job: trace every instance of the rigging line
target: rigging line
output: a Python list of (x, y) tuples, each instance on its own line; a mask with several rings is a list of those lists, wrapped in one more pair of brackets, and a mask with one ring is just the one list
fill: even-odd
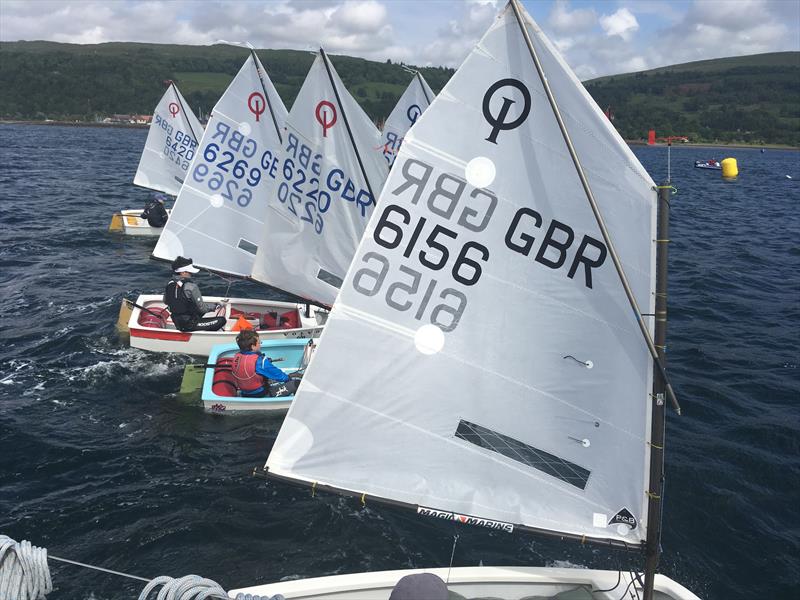
[[(640, 577), (638, 573), (631, 570), (629, 572), (633, 580), (635, 581), (644, 587)], [(641, 600), (641, 598), (637, 587), (635, 585), (632, 589), (636, 596), (636, 600)]]
[(181, 105), (182, 110), (185, 117), (186, 122), (193, 137), (196, 143), (199, 145), (200, 140), (195, 133), (191, 125), (190, 119), (185, 115), (188, 115), (186, 108), (183, 103), (179, 91), (172, 80), (170, 80), (170, 85), (174, 88), (178, 101)]
[(351, 129), (337, 88), (335, 84), (326, 53), (321, 47), (320, 52), (332, 87), (338, 104), (342, 114), (351, 144), (356, 155), (357, 160), (368, 189), (372, 198), (374, 204), (377, 205), (377, 198), (373, 191), (359, 152)]
[(602, 589), (592, 590), (591, 594), (598, 593), (602, 593), (614, 591), (620, 584), (621, 583), (621, 579), (622, 571), (618, 569), (618, 579), (616, 583), (613, 587), (606, 589)]
[(450, 561), (449, 565), (446, 579), (445, 584), (449, 586), (449, 579), (453, 563), (456, 546), (459, 538), (459, 534), (454, 533)]
[[(628, 591), (633, 583), (637, 580), (633, 579), (635, 578), (631, 578), (628, 584), (622, 594), (619, 598), (619, 600), (624, 600), (624, 599), (628, 593)], [(633, 596), (631, 593), (631, 598), (633, 598)], [(638, 591), (637, 594), (638, 596)]]
[[(270, 111), (271, 118), (282, 147), (283, 142), (279, 127), (278, 126), (275, 114), (264, 81), (261, 76), (261, 71), (259, 68), (259, 64), (263, 69), (263, 64), (261, 64), (253, 48), (251, 48), (250, 51), (252, 55), (261, 86), (265, 96), (265, 101)], [(264, 69), (265, 75), (267, 71)]]
[(48, 553), (48, 558), (58, 561), (70, 564), (100, 571), (141, 581), (149, 583), (151, 579), (146, 578), (104, 568), (58, 557)]
[(416, 78), (417, 78), (419, 82), (426, 100), (428, 104), (429, 107), (431, 103), (430, 97), (429, 99), (423, 80), (419, 71), (415, 71)]
[(665, 383), (667, 394), (677, 414), (681, 415), (681, 410), (663, 364), (654, 345), (651, 335), (641, 315), (641, 311), (623, 269), (621, 261), (611, 240), (610, 236), (591, 189), (564, 122), (552, 91), (522, 17), (519, 6), (519, 0), (509, 0), (535, 66), (536, 70), (548, 99), (581, 183), (606, 245), (628, 300), (635, 315), (638, 326), (644, 338), (653, 361)]
[[(145, 582), (145, 583), (150, 584), (158, 583), (160, 585), (172, 578), (161, 577), (153, 579), (149, 579), (134, 575), (105, 568), (59, 557), (53, 555), (48, 553), (47, 558), (66, 563), (86, 568)], [(229, 600), (227, 595), (223, 596), (218, 593), (211, 593), (202, 597), (207, 598), (214, 598), (220, 600)], [(151, 586), (149, 585), (144, 589), (148, 589)], [(198, 577), (196, 576), (188, 576), (191, 577)]]

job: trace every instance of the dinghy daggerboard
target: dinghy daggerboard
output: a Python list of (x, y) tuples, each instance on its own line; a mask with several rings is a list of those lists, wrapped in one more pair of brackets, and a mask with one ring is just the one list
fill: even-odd
[[(275, 475), (458, 516), (612, 545), (640, 548), (647, 538), (649, 446), (653, 365), (612, 263), (539, 76), (533, 66), (515, 13), (509, 5), (408, 134), (330, 314), (324, 339), (281, 429), (266, 466)], [(572, 135), (575, 147), (639, 304), (654, 313), (656, 196), (654, 183), (548, 41), (526, 16), (537, 50)], [(515, 326), (523, 317), (528, 328)]]

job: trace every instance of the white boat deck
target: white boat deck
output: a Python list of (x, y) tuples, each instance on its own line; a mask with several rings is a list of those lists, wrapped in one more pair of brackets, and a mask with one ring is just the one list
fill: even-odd
[[(625, 591), (641, 598), (642, 589), (638, 582), (631, 583), (631, 576), (628, 572), (606, 571), (572, 568), (485, 567), (458, 567), (449, 570), (445, 568), (389, 571), (343, 575), (287, 581), (231, 590), (228, 597), (239, 600), (258, 600), (281, 594), (288, 600), (388, 600), (395, 583), (403, 576), (418, 573), (432, 573), (447, 581), (448, 600), (536, 600), (542, 599), (565, 600), (618, 600), (631, 597)], [(700, 600), (698, 596), (665, 576), (656, 575), (654, 600)]]

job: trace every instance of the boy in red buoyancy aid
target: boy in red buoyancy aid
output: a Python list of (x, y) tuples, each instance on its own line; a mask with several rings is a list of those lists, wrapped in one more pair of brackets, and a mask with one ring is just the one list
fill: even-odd
[(295, 381), (290, 381), (290, 377), (280, 369), (274, 366), (268, 357), (260, 352), (261, 344), (258, 334), (253, 329), (245, 329), (238, 334), (236, 340), (240, 350), (233, 358), (232, 367), (232, 373), (241, 395), (247, 397), (262, 397), (270, 395), (269, 381), (287, 383), (286, 395), (295, 392), (297, 385)]

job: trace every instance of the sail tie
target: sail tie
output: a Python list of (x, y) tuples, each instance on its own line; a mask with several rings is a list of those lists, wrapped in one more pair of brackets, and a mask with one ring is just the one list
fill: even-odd
[(583, 365), (588, 368), (591, 368), (594, 364), (590, 361), (583, 361), (578, 359), (571, 355), (567, 355), (562, 358), (565, 359), (571, 359), (576, 362)]

